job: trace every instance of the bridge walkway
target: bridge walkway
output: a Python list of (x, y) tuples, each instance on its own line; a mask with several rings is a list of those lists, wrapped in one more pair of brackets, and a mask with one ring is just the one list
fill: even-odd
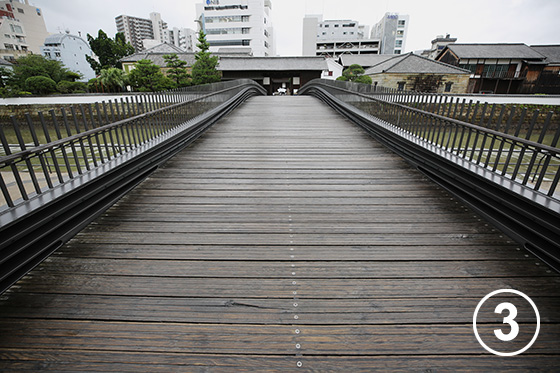
[[(175, 157), (0, 298), (0, 370), (111, 371), (228, 371), (237, 370), (278, 371), (443, 370), (556, 369), (560, 364), (560, 276), (495, 229), (416, 170), (318, 100), (310, 97), (254, 97)], [(514, 358), (497, 357), (484, 350), (473, 334), (473, 313), (481, 298), (498, 289), (518, 289), (532, 298), (540, 310), (541, 326), (539, 337), (529, 350)], [(521, 298), (506, 298), (518, 307), (519, 336), (512, 342), (495, 342), (490, 348), (516, 350), (528, 343), (534, 333), (534, 314)], [(492, 340), (494, 329), (510, 330), (493, 310), (500, 301), (492, 297), (480, 311), (479, 332), (484, 341)]]

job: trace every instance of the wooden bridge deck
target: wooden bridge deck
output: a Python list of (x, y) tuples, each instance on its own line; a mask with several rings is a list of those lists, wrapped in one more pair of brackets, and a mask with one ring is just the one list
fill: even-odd
[[(0, 298), (0, 370), (111, 371), (157, 371), (312, 370), (325, 371), (414, 370), (421, 371), (558, 369), (560, 361), (560, 277), (404, 162), (319, 101), (308, 97), (259, 97), (250, 100), (155, 174)], [(484, 350), (473, 335), (473, 310), (485, 295), (497, 289), (518, 289), (532, 298), (539, 308), (542, 325), (538, 339), (528, 351), (514, 358), (498, 357)], [(534, 314), (518, 299), (510, 300), (518, 305), (521, 332), (514, 342), (492, 344), (491, 348), (514, 351), (524, 346), (534, 334)], [(508, 330), (501, 322), (504, 315), (492, 314), (497, 302), (493, 297), (479, 318), (480, 332), (486, 342), (497, 328)]]

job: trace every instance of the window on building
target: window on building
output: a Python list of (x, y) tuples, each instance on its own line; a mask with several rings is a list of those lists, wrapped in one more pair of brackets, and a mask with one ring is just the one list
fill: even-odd
[(8, 39), (11, 38), (10, 34), (5, 34), (4, 37)]
[(213, 23), (217, 23), (238, 22), (249, 22), (249, 16), (218, 16), (214, 17), (207, 17), (205, 18), (205, 22), (209, 24)]
[(404, 27), (406, 23), (406, 21), (404, 20), (399, 20), (398, 23), (398, 27)]
[(451, 92), (451, 90), (453, 83), (451, 82), (446, 82), (445, 85), (445, 92)]
[(487, 78), (501, 78), (505, 77), (509, 68), (509, 65), (505, 64), (498, 64), (496, 65), (484, 65), (483, 76)]
[(394, 54), (396, 54), (400, 55), (401, 54), (401, 50), (394, 50)]
[(397, 85), (397, 90), (400, 91), (404, 91), (405, 86), (406, 82), (398, 82)]
[(55, 57), (61, 57), (61, 53), (59, 52), (55, 52)]
[(339, 24), (335, 24), (334, 27), (337, 28), (339, 27)]
[(402, 46), (403, 41), (401, 40), (396, 40), (395, 45), (396, 48), (401, 48)]
[(470, 71), (472, 73), (470, 74), (475, 74), (477, 69), (477, 64), (460, 64), (459, 67)]
[(404, 30), (397, 30), (396, 36), (399, 37), (403, 37), (404, 35)]

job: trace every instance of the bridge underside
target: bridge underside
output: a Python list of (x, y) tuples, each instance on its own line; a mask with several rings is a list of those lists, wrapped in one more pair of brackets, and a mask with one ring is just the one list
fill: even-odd
[[(0, 298), (0, 370), (123, 371), (260, 370), (429, 370), (557, 369), (560, 364), (560, 277), (402, 160), (313, 97), (258, 97), (250, 100), (158, 171)], [(513, 359), (494, 356), (482, 348), (473, 334), (473, 312), (483, 296), (497, 289), (518, 289), (531, 297), (539, 308), (542, 326), (538, 338), (529, 350)], [(534, 335), (534, 317), (527, 305), (518, 304), (521, 332), (512, 345), (494, 344), (490, 348), (520, 350)], [(509, 330), (501, 321), (504, 315), (490, 315), (499, 302), (491, 299), (478, 321), (482, 339), (492, 337), (494, 329)]]

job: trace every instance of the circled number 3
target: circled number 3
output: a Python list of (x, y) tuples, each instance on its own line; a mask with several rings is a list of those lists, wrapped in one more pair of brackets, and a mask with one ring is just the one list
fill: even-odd
[(517, 308), (512, 304), (508, 302), (504, 302), (497, 306), (494, 312), (501, 315), (504, 310), (510, 311), (509, 314), (503, 318), (503, 324), (509, 324), (511, 329), (509, 333), (505, 334), (499, 329), (494, 330), (496, 337), (502, 341), (510, 341), (516, 338), (519, 333), (519, 327), (518, 323), (514, 320), (517, 315)]

